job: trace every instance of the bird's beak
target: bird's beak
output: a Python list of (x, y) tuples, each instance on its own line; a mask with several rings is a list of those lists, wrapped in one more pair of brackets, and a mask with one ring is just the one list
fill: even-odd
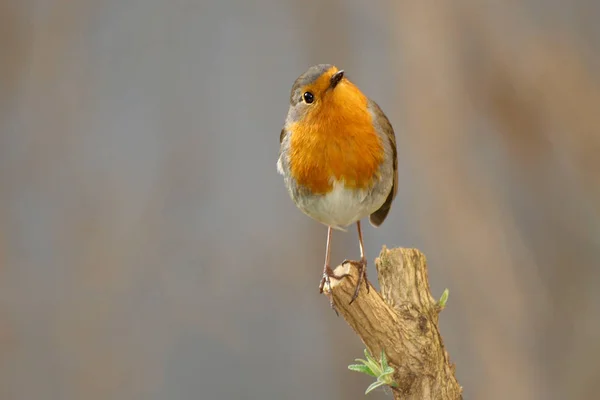
[(330, 88), (333, 89), (336, 87), (343, 78), (344, 76), (344, 70), (340, 70), (334, 74), (330, 79)]

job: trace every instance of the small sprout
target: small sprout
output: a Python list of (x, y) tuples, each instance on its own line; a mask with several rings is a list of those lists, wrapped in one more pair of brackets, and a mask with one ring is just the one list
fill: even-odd
[(362, 364), (354, 364), (347, 366), (350, 370), (367, 374), (377, 379), (366, 389), (365, 394), (367, 394), (373, 390), (381, 386), (386, 385), (393, 387), (397, 386), (393, 379), (393, 374), (395, 370), (389, 365), (384, 351), (382, 349), (381, 359), (378, 363), (369, 352), (366, 348), (364, 352), (366, 359), (354, 359)]
[(444, 309), (448, 300), (449, 294), (449, 289), (446, 288), (442, 294), (438, 302), (438, 306), (440, 310)]

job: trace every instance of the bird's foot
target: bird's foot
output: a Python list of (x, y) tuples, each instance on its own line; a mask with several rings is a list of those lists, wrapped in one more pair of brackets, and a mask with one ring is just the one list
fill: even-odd
[(342, 265), (349, 264), (353, 265), (358, 269), (359, 273), (358, 281), (357, 282), (354, 293), (349, 304), (351, 304), (358, 296), (363, 280), (366, 286), (367, 292), (368, 294), (370, 290), (370, 285), (367, 278), (367, 261), (365, 257), (362, 257), (360, 261), (352, 260), (347, 260), (347, 259), (342, 262)]
[[(319, 287), (319, 293), (323, 293), (325, 285), (327, 285), (328, 289), (331, 290), (331, 278), (338, 280), (348, 277), (351, 274), (346, 274), (336, 275), (332, 269), (326, 264), (323, 270), (323, 275)], [(330, 294), (329, 298), (331, 307), (336, 313), (339, 317), (339, 315), (334, 303), (333, 296)]]

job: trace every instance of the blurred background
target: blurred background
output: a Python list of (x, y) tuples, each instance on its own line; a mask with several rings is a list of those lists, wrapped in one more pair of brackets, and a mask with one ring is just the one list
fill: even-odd
[[(313, 63), (334, 63), (381, 105), (396, 129), (401, 186), (391, 213), (381, 228), (364, 227), (371, 279), (376, 277), (373, 261), (383, 246), (417, 247), (428, 256), (432, 291), (437, 298), (448, 287), (451, 295), (440, 328), (467, 399), (597, 399), (600, 349), (600, 7), (598, 0), (497, 2), (492, 0), (406, 1), (156, 0), (3, 0), (0, 9), (0, 398), (8, 400), (53, 399), (361, 399), (370, 379), (346, 369), (364, 346), (318, 291), (327, 229), (303, 215), (292, 203), (276, 170), (280, 133), (293, 80)], [(333, 236), (333, 263), (359, 256), (354, 229)], [(382, 390), (369, 398), (387, 398)]]

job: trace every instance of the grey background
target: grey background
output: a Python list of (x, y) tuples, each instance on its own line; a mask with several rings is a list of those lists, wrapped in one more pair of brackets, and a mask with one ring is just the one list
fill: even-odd
[[(448, 286), (451, 299), (441, 318), (441, 332), (467, 399), (588, 399), (597, 397), (600, 320), (600, 160), (599, 5), (594, 1), (526, 1), (519, 4), (466, 0), (434, 2), (295, 1), (89, 0), (4, 0), (0, 8), (0, 399), (361, 399), (370, 380), (346, 369), (364, 346), (317, 292), (327, 229), (301, 214), (289, 199), (275, 168), (279, 136), (293, 79), (314, 63), (335, 63), (385, 110), (396, 130), (401, 184), (392, 212), (380, 229), (364, 228), (371, 277), (375, 277), (373, 262), (382, 245), (420, 248), (428, 257), (432, 292), (437, 296)], [(359, 255), (354, 231), (333, 236), (333, 262)], [(382, 390), (369, 398), (385, 399)]]

